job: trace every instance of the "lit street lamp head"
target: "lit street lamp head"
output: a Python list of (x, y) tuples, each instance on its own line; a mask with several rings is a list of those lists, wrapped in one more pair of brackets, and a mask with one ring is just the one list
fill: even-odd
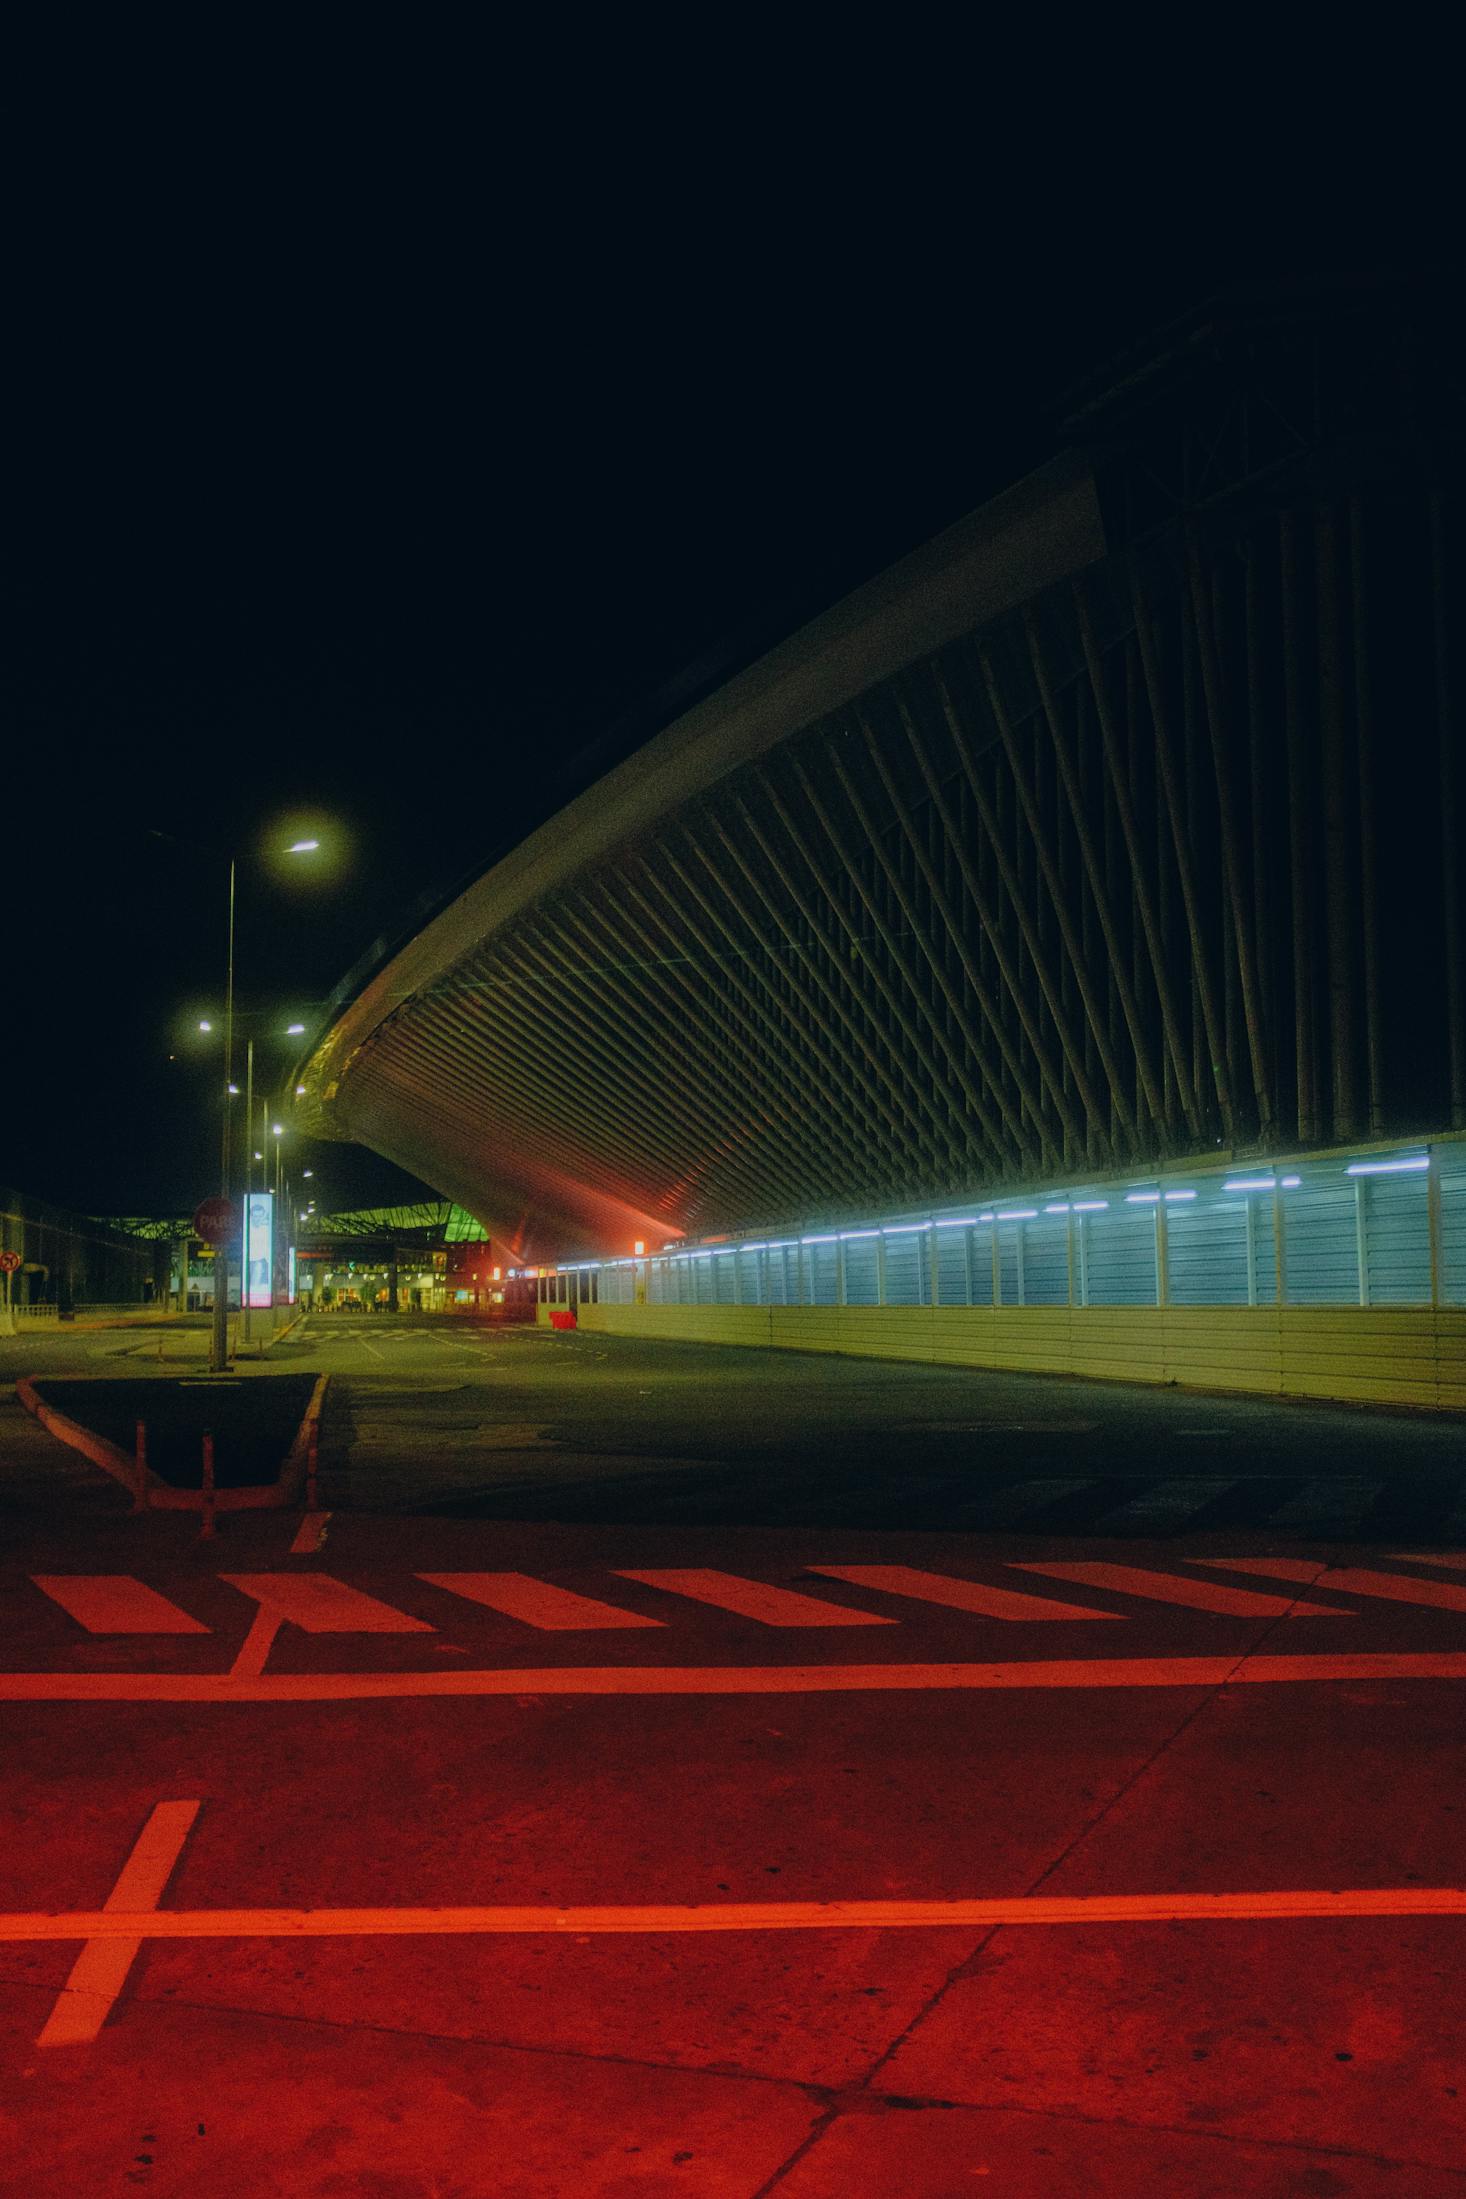
[(304, 839), (291, 844), (283, 851), (290, 854), (310, 852), (316, 851), (321, 843), (316, 839)]

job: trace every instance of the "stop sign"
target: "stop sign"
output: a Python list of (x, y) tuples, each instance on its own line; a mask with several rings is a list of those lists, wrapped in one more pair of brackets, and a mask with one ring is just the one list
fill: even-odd
[(240, 1225), (239, 1211), (230, 1200), (221, 1196), (216, 1196), (202, 1202), (195, 1211), (193, 1222), (195, 1232), (204, 1242), (215, 1245), (222, 1244), (238, 1232)]

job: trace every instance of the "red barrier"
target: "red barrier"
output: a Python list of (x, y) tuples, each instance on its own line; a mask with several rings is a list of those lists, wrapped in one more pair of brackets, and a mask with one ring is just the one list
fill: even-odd
[(552, 1311), (549, 1318), (552, 1329), (563, 1331), (577, 1329), (577, 1315), (573, 1309)]

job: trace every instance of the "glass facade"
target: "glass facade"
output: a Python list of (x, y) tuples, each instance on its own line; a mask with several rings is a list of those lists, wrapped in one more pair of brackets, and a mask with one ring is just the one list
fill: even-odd
[(648, 1257), (576, 1262), (538, 1271), (539, 1296), (559, 1302), (722, 1304), (1045, 1306), (1466, 1305), (1466, 1141), (1444, 1140), (1153, 1177), (1056, 1188), (914, 1215), (875, 1217), (847, 1227), (807, 1228), (770, 1237), (669, 1247)]

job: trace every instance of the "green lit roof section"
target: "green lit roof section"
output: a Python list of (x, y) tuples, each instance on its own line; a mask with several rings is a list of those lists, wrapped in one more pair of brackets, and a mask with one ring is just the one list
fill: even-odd
[[(413, 1237), (426, 1244), (488, 1241), (489, 1231), (460, 1205), (444, 1200), (301, 1217), (301, 1236), (354, 1238)], [(190, 1216), (167, 1217), (91, 1217), (130, 1236), (151, 1240), (177, 1239), (193, 1229)]]

